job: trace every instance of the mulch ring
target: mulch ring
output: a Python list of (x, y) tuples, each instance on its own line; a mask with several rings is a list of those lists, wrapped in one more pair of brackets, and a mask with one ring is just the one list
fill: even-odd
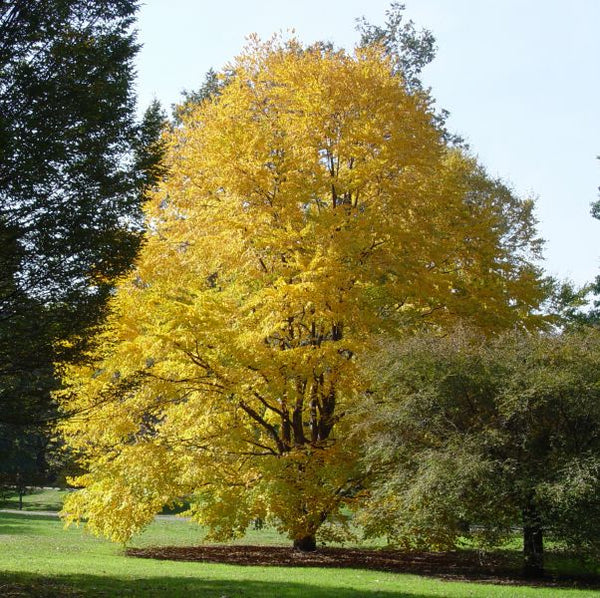
[(556, 576), (537, 579), (527, 579), (519, 574), (518, 563), (506, 556), (485, 554), (475, 551), (437, 552), (408, 552), (393, 550), (372, 550), (348, 548), (320, 548), (314, 552), (301, 552), (290, 547), (237, 545), (221, 546), (202, 545), (204, 546), (131, 548), (126, 551), (127, 556), (165, 560), (185, 561), (255, 566), (311, 567), (364, 569), (429, 576), (447, 580), (484, 582), (498, 584), (548, 586), (553, 587), (585, 587), (600, 588), (600, 576)]

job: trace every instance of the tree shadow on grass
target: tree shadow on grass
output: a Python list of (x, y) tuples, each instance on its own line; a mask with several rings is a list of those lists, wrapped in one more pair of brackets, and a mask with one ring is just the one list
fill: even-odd
[(300, 552), (291, 547), (256, 545), (202, 545), (198, 546), (169, 546), (126, 549), (125, 555), (139, 558), (202, 563), (224, 564), (237, 566), (290, 567), (313, 567), (333, 570), (348, 569), (415, 575), (446, 581), (472, 582), (502, 585), (562, 588), (578, 587), (600, 589), (600, 576), (595, 571), (559, 575), (551, 572), (540, 578), (524, 577), (521, 570), (522, 556), (517, 552), (491, 553), (486, 555), (474, 550), (464, 550), (440, 552), (411, 551), (332, 547), (324, 547), (312, 552)]
[(22, 518), (14, 517), (0, 517), (0, 535), (25, 535), (35, 533), (35, 532), (32, 526), (27, 524)]
[[(62, 497), (57, 499), (56, 495), (48, 495), (48, 491), (45, 489), (34, 489), (25, 493), (21, 511), (23, 512), (36, 511), (51, 511), (56, 513), (62, 509)], [(0, 499), (0, 509), (10, 509), (19, 510), (19, 494), (15, 492), (6, 495)], [(41, 497), (45, 498), (42, 500), (33, 497)]]
[(187, 598), (193, 597), (212, 598), (433, 598), (433, 595), (399, 591), (357, 590), (335, 587), (323, 587), (318, 585), (290, 582), (243, 580), (210, 580), (186, 577), (157, 577), (132, 580), (112, 577), (89, 575), (60, 575), (49, 577), (15, 573), (1, 573), (0, 578), (0, 595), (13, 598), (35, 597), (40, 598), (143, 597), (156, 598), (160, 597)]
[[(17, 535), (36, 534), (33, 524), (40, 521), (47, 522), (53, 518), (45, 515), (32, 515), (5, 513), (0, 513), (0, 535)], [(0, 596), (2, 596), (1, 591)]]

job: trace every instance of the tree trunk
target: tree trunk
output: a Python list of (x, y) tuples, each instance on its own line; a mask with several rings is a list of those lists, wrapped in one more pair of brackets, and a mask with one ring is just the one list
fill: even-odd
[(532, 500), (524, 507), (522, 512), (523, 518), (523, 541), (524, 545), (523, 552), (524, 559), (523, 564), (523, 574), (527, 577), (540, 577), (544, 575), (543, 533), (540, 517)]
[(311, 552), (316, 550), (316, 539), (314, 533), (313, 535), (309, 535), (299, 538), (294, 539), (293, 544), (293, 548), (300, 551), (305, 552)]
[(24, 485), (22, 483), (21, 473), (17, 473), (16, 478), (17, 488), (18, 492), (19, 506), (19, 510), (22, 510), (23, 506)]

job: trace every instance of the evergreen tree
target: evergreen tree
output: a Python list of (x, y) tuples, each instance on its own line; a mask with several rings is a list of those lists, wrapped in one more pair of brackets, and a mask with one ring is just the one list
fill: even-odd
[(52, 364), (59, 356), (70, 361), (79, 357), (89, 331), (101, 320), (112, 283), (129, 268), (139, 246), (142, 233), (140, 207), (142, 192), (159, 175), (157, 138), (160, 118), (159, 106), (152, 106), (141, 125), (136, 122), (133, 90), (133, 58), (138, 48), (132, 27), (137, 7), (136, 0), (0, 0), (0, 422), (25, 426), (47, 419), (51, 410), (49, 392), (54, 385)]

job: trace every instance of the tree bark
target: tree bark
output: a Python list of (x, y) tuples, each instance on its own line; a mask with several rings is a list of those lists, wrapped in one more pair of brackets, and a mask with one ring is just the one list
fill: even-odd
[(530, 500), (524, 508), (522, 512), (523, 518), (523, 574), (527, 577), (542, 577), (544, 574), (543, 532), (540, 518), (533, 500)]
[(316, 550), (316, 539), (314, 534), (294, 539), (293, 544), (293, 548), (300, 551), (305, 552), (311, 552)]

